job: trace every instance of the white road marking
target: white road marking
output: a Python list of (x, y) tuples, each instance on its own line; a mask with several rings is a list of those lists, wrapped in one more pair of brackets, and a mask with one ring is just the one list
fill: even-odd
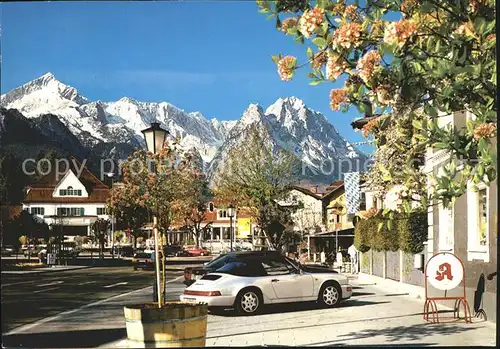
[(103, 286), (105, 288), (109, 288), (121, 285), (125, 285), (129, 283), (127, 282), (120, 282), (115, 284)]
[(15, 285), (26, 284), (35, 282), (37, 280), (34, 280), (30, 281), (26, 281), (13, 283), (7, 284), (3, 284), (1, 285), (2, 289), (4, 287)]
[(65, 281), (62, 281), (58, 280), (60, 281), (55, 281), (51, 283), (38, 285), (36, 286), (39, 287), (50, 286), (60, 284), (64, 282)]
[[(42, 319), (33, 323), (21, 326), (14, 329), (3, 335), (10, 335), (17, 334), (28, 331), (42, 324), (56, 320), (66, 315), (72, 314), (94, 306), (100, 305), (109, 301), (126, 296), (136, 293), (141, 292), (153, 287), (149, 286), (140, 289), (117, 295), (113, 296), (109, 298), (98, 301), (84, 305), (78, 308), (62, 312), (56, 315)], [(180, 276), (176, 278), (168, 281), (165, 283), (171, 283), (180, 280), (185, 276)]]
[(83, 282), (78, 284), (78, 285), (82, 285), (96, 283), (96, 281), (86, 281), (88, 282)]
[(37, 293), (44, 292), (52, 290), (59, 289), (59, 287), (56, 287), (52, 288), (48, 288), (36, 291), (33, 291), (33, 293)]

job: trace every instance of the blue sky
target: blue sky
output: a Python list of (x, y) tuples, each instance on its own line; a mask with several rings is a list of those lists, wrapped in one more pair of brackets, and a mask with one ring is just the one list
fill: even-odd
[[(266, 20), (266, 16), (257, 12), (258, 8), (254, 1), (186, 2), (148, 2), (49, 2), (3, 3), (1, 15), (2, 25), (2, 94), (49, 71), (61, 81), (74, 87), (91, 100), (113, 101), (125, 96), (146, 101), (167, 101), (187, 111), (199, 111), (208, 118), (215, 117), (220, 120), (238, 119), (250, 102), (266, 107), (280, 97), (295, 96), (302, 99), (311, 108), (321, 112), (336, 126), (342, 136), (353, 142), (364, 140), (360, 133), (352, 130), (350, 122), (361, 115), (354, 108), (347, 113), (330, 111), (328, 92), (339, 85), (329, 83), (312, 86), (308, 85), (307, 69), (300, 70), (291, 82), (284, 82), (280, 80), (270, 56), (280, 53), (298, 56), (300, 62), (304, 60), (306, 46), (294, 42), (293, 38), (275, 30), (273, 20)], [(360, 146), (361, 151), (371, 152), (371, 146)]]

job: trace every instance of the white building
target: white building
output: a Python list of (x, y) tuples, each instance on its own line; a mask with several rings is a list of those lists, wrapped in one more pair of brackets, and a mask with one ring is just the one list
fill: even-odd
[(109, 193), (109, 188), (103, 183), (86, 168), (81, 166), (76, 159), (72, 158), (69, 162), (69, 168), (59, 169), (61, 173), (57, 174), (55, 170), (46, 175), (34, 184), (28, 187), (26, 196), (23, 205), (24, 209), (44, 220), (54, 232), (59, 232), (66, 236), (83, 236), (91, 234), (91, 226), (98, 218), (111, 219), (106, 213), (105, 206)]
[(298, 208), (292, 213), (292, 218), (294, 222), (294, 229), (299, 232), (304, 233), (313, 232), (317, 229), (323, 226), (323, 208), (322, 195), (317, 192), (317, 186), (310, 189), (296, 186), (291, 190), (287, 199), (279, 203), (281, 206), (294, 206)]

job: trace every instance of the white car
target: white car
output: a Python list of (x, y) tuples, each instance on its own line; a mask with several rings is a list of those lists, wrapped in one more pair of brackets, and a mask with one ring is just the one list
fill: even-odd
[(343, 300), (350, 298), (352, 294), (352, 287), (348, 282), (348, 277), (325, 268), (312, 269), (299, 265), (277, 253), (275, 254), (249, 256), (227, 264), (215, 272), (207, 274), (185, 289), (184, 294), (179, 298), (185, 302), (203, 302), (213, 309), (219, 307), (225, 308), (233, 307), (240, 313), (250, 315), (257, 313), (264, 304), (285, 303), (307, 301), (316, 301), (327, 307), (335, 307)]

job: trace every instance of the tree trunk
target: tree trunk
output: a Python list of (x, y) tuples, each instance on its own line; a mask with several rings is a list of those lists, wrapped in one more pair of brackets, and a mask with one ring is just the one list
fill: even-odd
[(199, 247), (199, 243), (198, 234), (195, 232), (192, 233), (192, 234), (196, 247)]
[(99, 240), (100, 246), (100, 259), (104, 259), (104, 241), (105, 243), (104, 239), (104, 235), (103, 233), (100, 237), (100, 242)]

